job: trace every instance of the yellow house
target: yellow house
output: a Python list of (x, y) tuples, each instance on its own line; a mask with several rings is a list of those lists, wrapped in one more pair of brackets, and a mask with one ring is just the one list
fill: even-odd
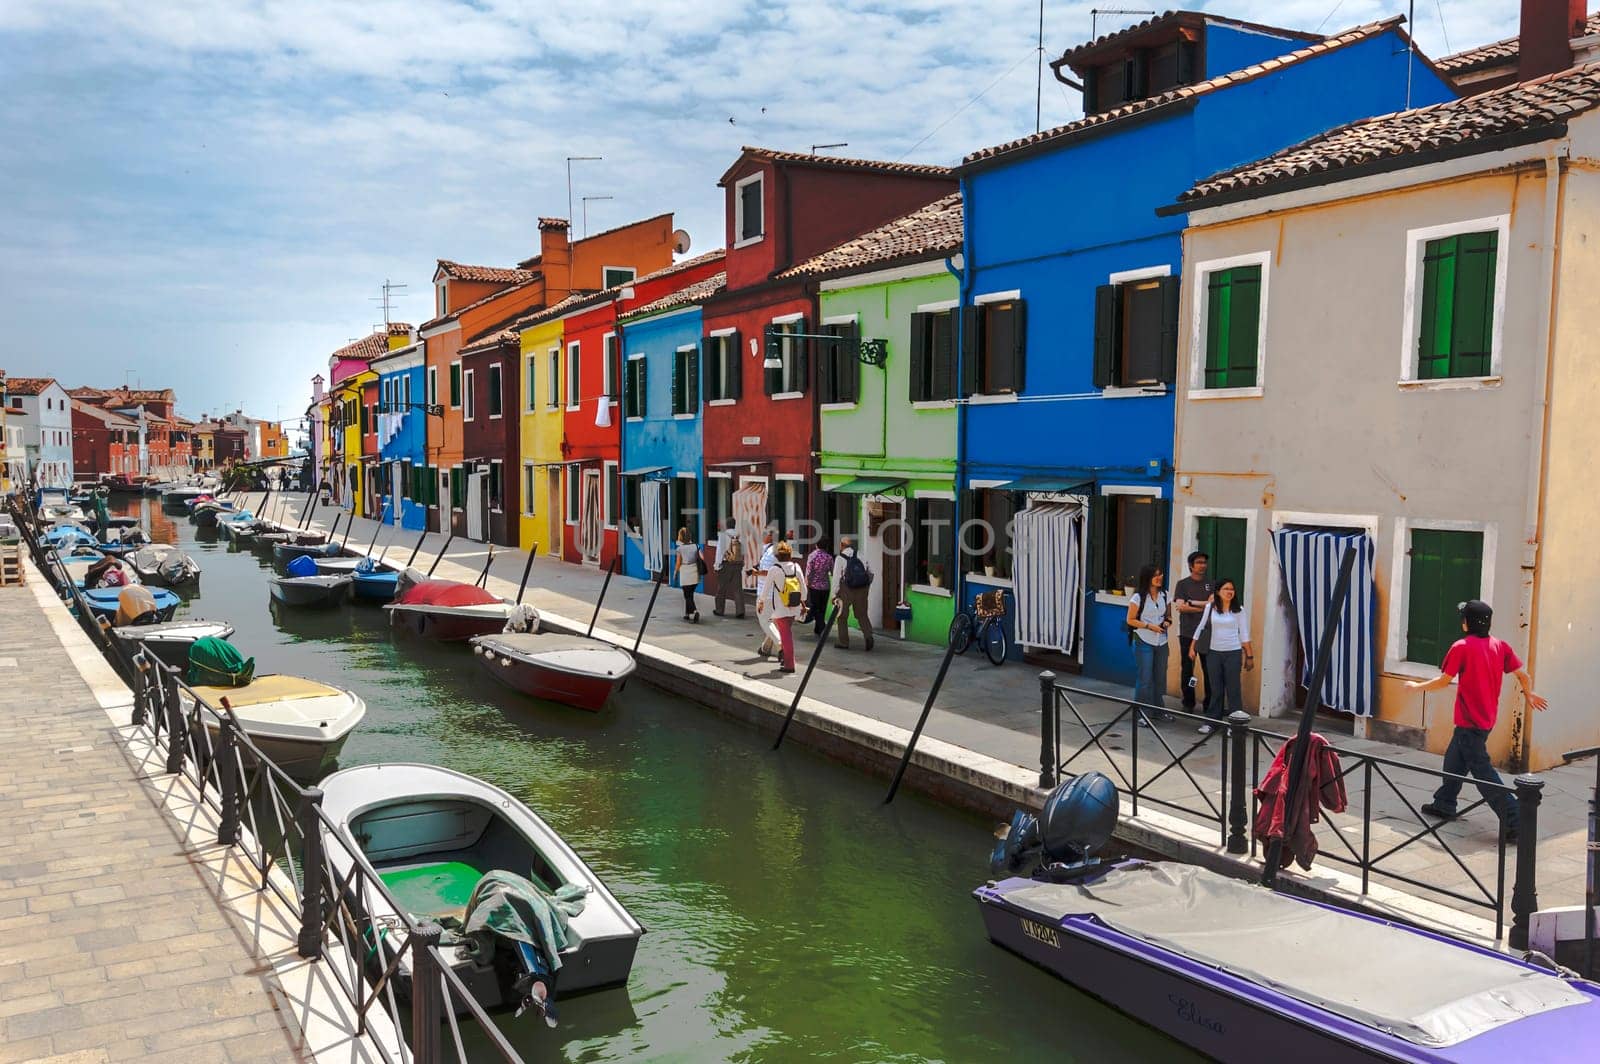
[(561, 467), (564, 434), (560, 379), (563, 321), (559, 318), (527, 327), (520, 335), (525, 386), (521, 404), (522, 508), (519, 543), (537, 546), (541, 555), (560, 555), (562, 546)]

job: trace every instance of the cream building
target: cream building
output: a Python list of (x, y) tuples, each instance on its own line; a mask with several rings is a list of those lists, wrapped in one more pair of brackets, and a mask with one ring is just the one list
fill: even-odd
[(1188, 210), (1178, 395), (1173, 572), (1199, 543), (1211, 551), (1216, 575), (1244, 580), (1259, 668), (1245, 675), (1245, 702), (1266, 716), (1289, 713), (1304, 696), (1297, 598), (1327, 598), (1325, 586), (1296, 582), (1296, 558), (1274, 543), (1283, 531), (1312, 530), (1368, 544), (1371, 572), (1358, 579), (1371, 628), (1346, 640), (1340, 668), (1361, 677), (1355, 732), (1443, 751), (1452, 728), (1453, 689), (1426, 696), (1403, 685), (1434, 674), (1444, 651), (1459, 634), (1453, 605), (1476, 596), (1495, 607), (1494, 632), (1516, 648), (1551, 707), (1534, 716), (1508, 679), (1490, 749), (1498, 760), (1540, 768), (1558, 761), (1561, 751), (1600, 742), (1595, 694), (1600, 675), (1600, 606), (1594, 593), (1600, 506), (1590, 470), (1600, 451), (1600, 369), (1595, 339), (1600, 309), (1600, 67), (1588, 66), (1438, 106), (1362, 121), (1196, 185), (1174, 209)]

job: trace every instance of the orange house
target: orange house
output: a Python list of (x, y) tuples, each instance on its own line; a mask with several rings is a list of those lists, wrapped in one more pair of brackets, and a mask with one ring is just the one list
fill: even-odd
[(540, 253), (512, 268), (476, 266), (440, 259), (435, 272), (436, 317), (419, 328), (425, 354), (427, 403), (442, 406), (442, 416), (428, 418), (426, 443), (429, 473), (437, 482), (436, 504), (429, 507), (428, 529), (465, 533), (461, 485), (452, 491), (451, 474), (463, 461), (463, 399), (460, 351), (463, 344), (501, 328), (518, 318), (559, 301), (575, 291), (591, 291), (626, 283), (636, 276), (671, 265), (674, 245), (672, 215), (667, 213), (571, 242), (566, 219), (540, 218)]

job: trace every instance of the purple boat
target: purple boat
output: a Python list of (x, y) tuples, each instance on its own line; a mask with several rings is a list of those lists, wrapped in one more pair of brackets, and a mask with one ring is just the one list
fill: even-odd
[(1284, 1064), (1378, 1060), (1427, 1062), (1594, 1061), (1600, 1051), (1600, 986), (1492, 951), (1407, 926), (1297, 898), (1189, 865), (1125, 860), (1115, 864), (1084, 863), (1077, 874), (1056, 882), (1016, 877), (993, 881), (975, 891), (989, 939), (1081, 989), (1218, 1061)]

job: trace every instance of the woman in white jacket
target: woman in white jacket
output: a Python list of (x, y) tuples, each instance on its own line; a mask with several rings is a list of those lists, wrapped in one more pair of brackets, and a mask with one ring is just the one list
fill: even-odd
[[(795, 671), (795, 648), (792, 628), (795, 619), (802, 611), (805, 600), (803, 569), (793, 560), (792, 549), (786, 541), (779, 541), (774, 550), (775, 563), (764, 576), (760, 595), (780, 639), (782, 654), (780, 672), (791, 673)], [(785, 588), (791, 579), (798, 590), (792, 596), (786, 593)]]

